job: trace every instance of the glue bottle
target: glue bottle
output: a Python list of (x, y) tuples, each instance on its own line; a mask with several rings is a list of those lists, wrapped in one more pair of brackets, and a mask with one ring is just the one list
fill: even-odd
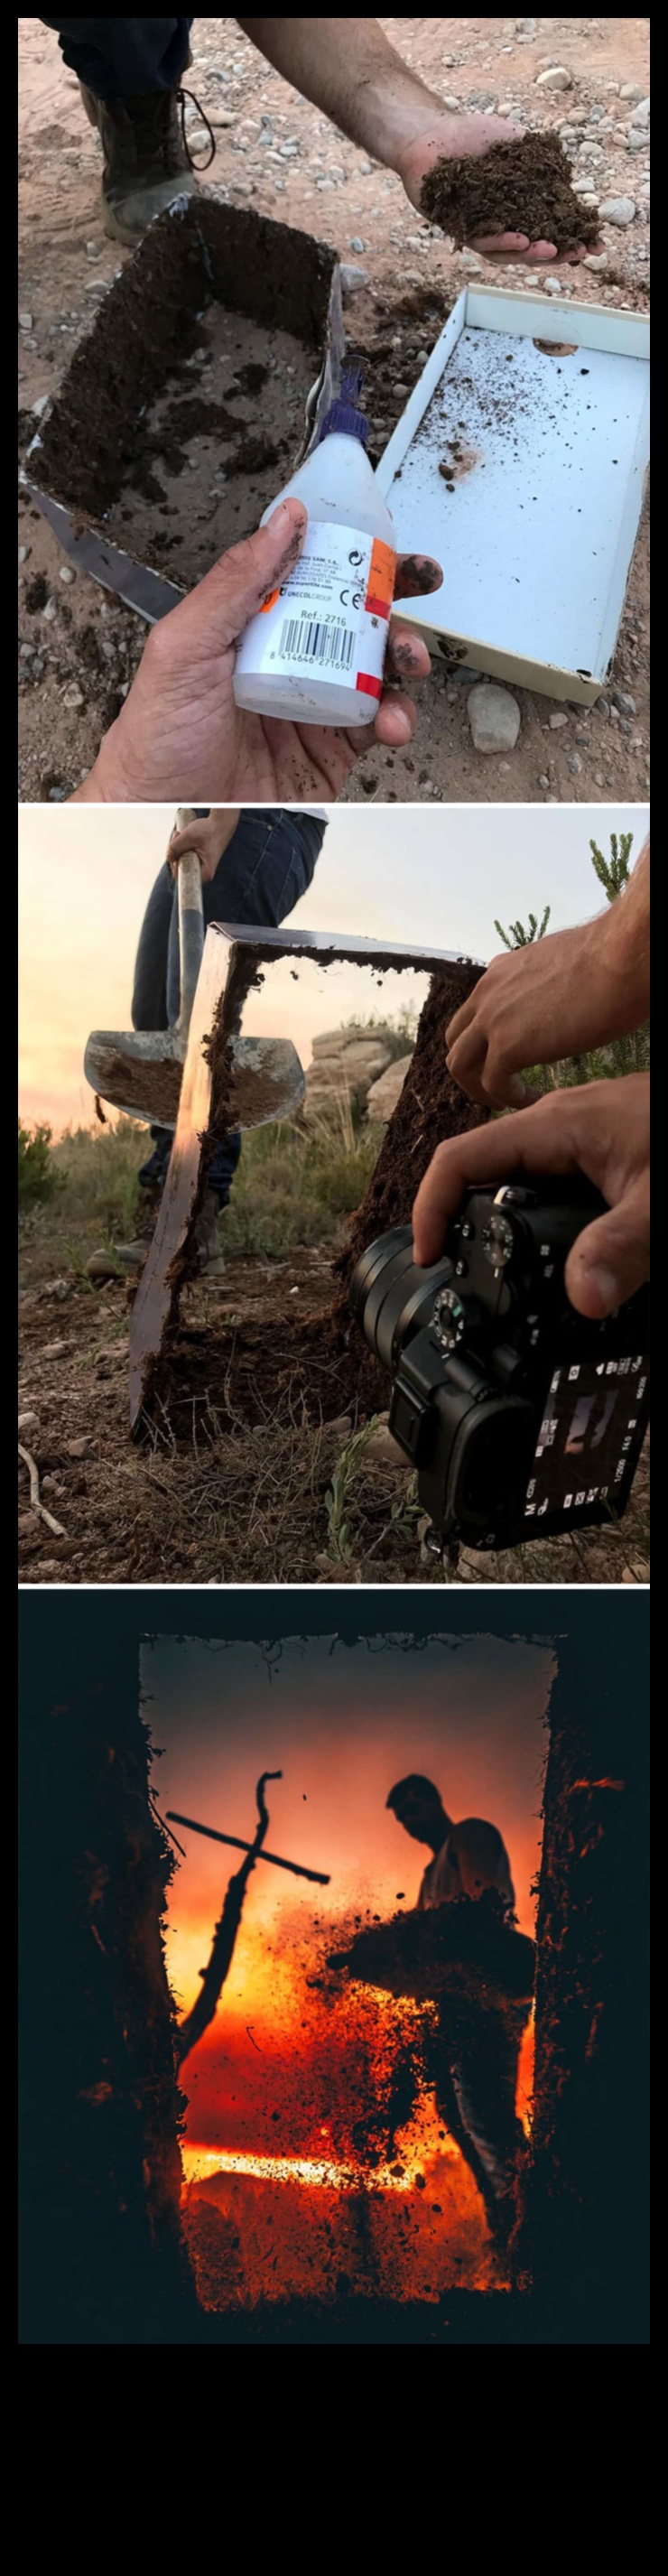
[[(295, 497), (305, 502), (308, 519), (301, 556), (279, 588), (269, 594), (245, 631), (238, 651), (234, 675), (234, 693), (237, 706), (273, 718), (331, 726), (360, 727), (372, 720), (380, 698), (396, 567), (393, 520), (378, 489), (366, 452), (367, 422), (352, 402), (339, 398), (328, 409), (316, 447), (275, 498)], [(265, 524), (277, 502), (273, 502), (260, 523)]]

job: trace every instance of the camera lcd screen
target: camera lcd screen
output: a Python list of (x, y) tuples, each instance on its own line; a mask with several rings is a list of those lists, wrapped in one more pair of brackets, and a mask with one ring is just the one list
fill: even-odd
[(524, 1508), (525, 1520), (540, 1519), (557, 1511), (574, 1514), (598, 1506), (605, 1512), (620, 1503), (639, 1452), (647, 1420), (648, 1361), (642, 1353), (599, 1362), (566, 1363), (555, 1370), (546, 1398)]

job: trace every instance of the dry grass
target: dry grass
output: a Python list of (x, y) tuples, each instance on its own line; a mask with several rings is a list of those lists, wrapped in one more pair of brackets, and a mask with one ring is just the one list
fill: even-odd
[[(344, 1092), (327, 1119), (313, 1120), (307, 1129), (283, 1123), (261, 1129), (245, 1137), (231, 1202), (221, 1222), (221, 1248), (232, 1255), (280, 1258), (300, 1244), (336, 1243), (344, 1220), (361, 1201), (376, 1160), (383, 1130), (361, 1128)], [(91, 1250), (133, 1236), (143, 1196), (136, 1175), (151, 1149), (148, 1130), (123, 1117), (113, 1126), (68, 1131), (50, 1152), (51, 1195), (21, 1215), (19, 1240), (23, 1285), (32, 1285), (56, 1274), (81, 1275)]]
[[(82, 1274), (93, 1244), (133, 1231), (137, 1169), (146, 1152), (146, 1132), (123, 1120), (115, 1129), (71, 1133), (52, 1152), (59, 1185), (53, 1197), (22, 1218), (20, 1227), (23, 1282), (21, 1404), (36, 1410), (40, 1429), (32, 1441), (45, 1499), (67, 1534), (59, 1541), (30, 1513), (26, 1471), (19, 1469), (21, 1573), (24, 1582), (265, 1582), (512, 1585), (643, 1583), (649, 1580), (649, 1443), (641, 1460), (629, 1509), (620, 1527), (530, 1544), (495, 1556), (462, 1549), (456, 1564), (430, 1555), (409, 1469), (373, 1456), (372, 1424), (307, 1422), (300, 1396), (254, 1428), (239, 1420), (223, 1429), (214, 1412), (193, 1404), (192, 1439), (177, 1443), (164, 1421), (147, 1448), (133, 1448), (127, 1429), (127, 1294), (121, 1279), (96, 1292)], [(330, 1261), (347, 1212), (360, 1199), (377, 1150), (341, 1103), (333, 1118), (310, 1130), (268, 1129), (247, 1140), (222, 1241), (231, 1250), (223, 1307), (205, 1285), (188, 1291), (188, 1321), (201, 1327), (236, 1315), (268, 1325), (294, 1294), (324, 1311), (331, 1297)], [(64, 1283), (53, 1300), (54, 1275)]]
[[(642, 1459), (629, 1509), (621, 1528), (531, 1544), (495, 1557), (462, 1550), (457, 1567), (428, 1555), (412, 1478), (403, 1463), (376, 1460), (370, 1424), (306, 1422), (300, 1397), (253, 1429), (240, 1421), (222, 1431), (213, 1409), (193, 1408), (192, 1439), (177, 1443), (164, 1420), (149, 1447), (133, 1447), (128, 1434), (126, 1373), (127, 1343), (124, 1290), (106, 1290), (103, 1306), (76, 1282), (58, 1309), (34, 1291), (24, 1305), (23, 1402), (36, 1406), (40, 1427), (34, 1443), (45, 1499), (67, 1534), (58, 1541), (28, 1512), (27, 1475), (19, 1472), (22, 1580), (32, 1582), (256, 1584), (261, 1582), (525, 1585), (643, 1582), (648, 1580), (648, 1457)], [(201, 1323), (206, 1312), (205, 1291), (195, 1291), (191, 1304)], [(319, 1274), (323, 1296), (328, 1282), (325, 1266), (311, 1273), (311, 1294)], [(61, 1355), (49, 1356), (56, 1334), (67, 1339)]]

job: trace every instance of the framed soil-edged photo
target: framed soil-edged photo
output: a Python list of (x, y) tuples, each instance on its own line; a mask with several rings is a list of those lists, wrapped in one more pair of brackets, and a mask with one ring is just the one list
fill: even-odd
[(406, 1600), (387, 1592), (308, 1594), (45, 1596), (23, 1608), (24, 2339), (29, 2342), (643, 2342), (645, 2338), (646, 1602), (633, 1594), (449, 1599), (446, 1619), (427, 1594)]

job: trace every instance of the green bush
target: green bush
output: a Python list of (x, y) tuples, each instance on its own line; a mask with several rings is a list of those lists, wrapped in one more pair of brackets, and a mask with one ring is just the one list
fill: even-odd
[(137, 1173), (151, 1148), (146, 1128), (123, 1116), (115, 1123), (93, 1130), (81, 1128), (66, 1130), (54, 1150), (54, 1159), (62, 1191), (61, 1215), (64, 1229), (75, 1232), (80, 1225), (93, 1224), (98, 1236), (133, 1232), (137, 1201)]
[(18, 1118), (18, 1193), (19, 1209), (25, 1210), (47, 1201), (53, 1197), (59, 1185), (51, 1150), (52, 1131), (49, 1125), (39, 1124), (30, 1129)]

